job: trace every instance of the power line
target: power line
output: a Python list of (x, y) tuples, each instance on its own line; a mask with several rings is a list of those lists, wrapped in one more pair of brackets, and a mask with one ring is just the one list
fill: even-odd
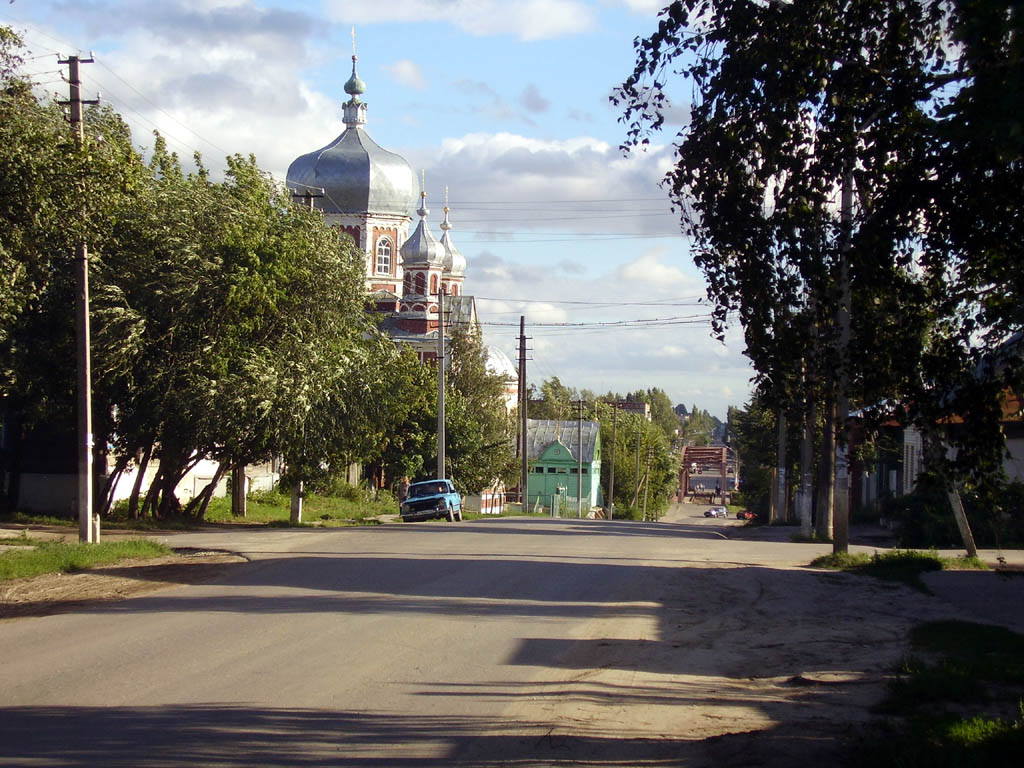
[(497, 301), (524, 304), (539, 304), (572, 305), (600, 308), (619, 306), (691, 306), (694, 300), (699, 301), (703, 297), (697, 296), (675, 297), (657, 301), (640, 302), (636, 301), (621, 301), (599, 300), (586, 301), (578, 300), (546, 300), (542, 299), (502, 298), (476, 296), (476, 301)]

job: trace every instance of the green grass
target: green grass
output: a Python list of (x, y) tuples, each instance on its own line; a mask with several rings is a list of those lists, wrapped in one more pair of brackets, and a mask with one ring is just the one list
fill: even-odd
[[(853, 765), (871, 764), (877, 768), (1000, 768), (1020, 765), (1024, 742), (1024, 637), (1003, 627), (960, 621), (937, 621), (918, 625), (910, 632), (911, 655), (900, 664), (878, 711), (891, 717), (862, 733)], [(901, 725), (891, 719), (893, 715), (905, 718)], [(1015, 709), (1017, 718), (1006, 717)]]
[(522, 511), (521, 506), (518, 502), (506, 504), (503, 510), (499, 515), (489, 514), (484, 514), (463, 509), (463, 519), (468, 520), (491, 519), (501, 517), (517, 517), (521, 516), (538, 517), (550, 517), (549, 513), (543, 512), (533, 512), (532, 510)]
[(895, 550), (893, 551), (868, 555), (864, 553), (833, 553), (819, 557), (811, 562), (811, 566), (868, 574), (882, 579), (900, 582), (919, 590), (928, 592), (920, 578), (922, 573), (941, 570), (987, 570), (987, 565), (977, 558), (958, 557), (952, 558), (943, 557), (934, 551), (926, 552), (910, 550)]
[[(302, 525), (315, 525), (332, 526), (359, 524), (376, 524), (378, 515), (398, 514), (397, 503), (387, 494), (382, 494), (380, 499), (356, 499), (308, 494), (303, 499)], [(276, 492), (251, 493), (247, 500), (246, 516), (242, 518), (233, 516), (231, 512), (231, 501), (228, 497), (212, 499), (205, 517), (206, 522), (223, 523), (261, 524), (283, 527), (291, 525), (290, 495)]]
[(0, 522), (21, 525), (43, 525), (73, 528), (77, 528), (78, 524), (77, 518), (63, 517), (58, 517), (50, 515), (32, 514), (21, 512), (10, 512), (0, 515)]
[(65, 573), (134, 558), (151, 558), (171, 554), (171, 550), (165, 545), (146, 539), (134, 539), (91, 544), (54, 541), (35, 542), (32, 549), (11, 550), (0, 554), (0, 581), (29, 577), (49, 573)]

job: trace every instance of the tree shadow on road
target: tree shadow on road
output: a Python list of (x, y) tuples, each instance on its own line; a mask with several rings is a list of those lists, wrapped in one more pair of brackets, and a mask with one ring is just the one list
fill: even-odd
[[(622, 738), (614, 727), (586, 726), (555, 730), (549, 722), (509, 722), (480, 717), (454, 717), (427, 713), (409, 716), (390, 713), (208, 705), (183, 705), (160, 707), (10, 707), (0, 709), (0, 763), (6, 766), (130, 766), (137, 768), (195, 765), (212, 766), (355, 766), (391, 768), (402, 766), (550, 766), (554, 765), (653, 766), (749, 765), (754, 754), (826, 757), (814, 734), (789, 732), (784, 728), (758, 733), (759, 748), (753, 751), (746, 733), (705, 743), (698, 740), (665, 738)], [(722, 761), (729, 753), (749, 762)], [(757, 765), (792, 765), (767, 761)]]

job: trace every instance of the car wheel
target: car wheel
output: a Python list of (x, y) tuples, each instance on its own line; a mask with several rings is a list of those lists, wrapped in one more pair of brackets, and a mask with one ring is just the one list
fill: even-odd
[(461, 508), (460, 508), (456, 514), (455, 520), (459, 522), (462, 522), (463, 518), (463, 516)]
[(449, 522), (454, 522), (455, 520), (454, 512), (451, 506), (448, 506), (446, 512), (446, 520)]

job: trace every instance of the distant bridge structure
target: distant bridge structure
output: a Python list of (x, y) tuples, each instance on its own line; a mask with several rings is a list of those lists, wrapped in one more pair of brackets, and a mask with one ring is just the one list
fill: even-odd
[[(681, 465), (679, 475), (679, 487), (684, 497), (688, 495), (713, 497), (717, 486), (723, 496), (731, 490), (729, 480), (732, 479), (735, 486), (735, 474), (730, 478), (728, 448), (724, 446), (684, 446), (681, 452)], [(696, 491), (696, 485), (704, 485), (704, 491)]]

